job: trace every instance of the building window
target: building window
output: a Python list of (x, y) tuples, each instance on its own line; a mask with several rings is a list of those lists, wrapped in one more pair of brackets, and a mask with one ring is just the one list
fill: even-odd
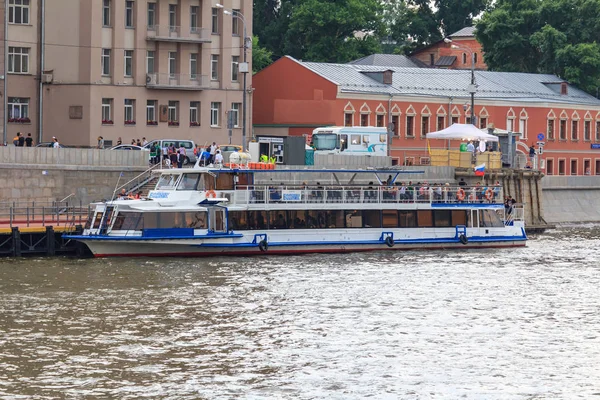
[(484, 129), (487, 128), (487, 117), (480, 117), (480, 129)]
[(584, 140), (587, 141), (591, 141), (591, 121), (589, 120), (585, 120), (584, 123)]
[(514, 132), (514, 117), (510, 117), (512, 118), (507, 118), (506, 126), (506, 130), (510, 132)]
[(360, 117), (360, 126), (368, 126), (369, 124), (369, 114), (361, 114)]
[(190, 9), (190, 30), (193, 34), (194, 33), (198, 31), (199, 6), (191, 6)]
[(521, 138), (526, 139), (528, 138), (527, 133), (527, 120), (523, 118), (520, 118), (519, 121), (519, 131), (521, 134)]
[(473, 53), (473, 59), (475, 64), (476, 64), (478, 59), (478, 55), (477, 53)]
[(421, 131), (421, 136), (423, 137), (427, 136), (426, 135), (429, 131), (429, 116), (422, 116)]
[(104, 27), (110, 27), (110, 23), (111, 5), (111, 0), (103, 0), (103, 2), (102, 23)]
[(583, 172), (585, 175), (591, 175), (591, 160), (589, 159), (585, 159), (584, 161), (584, 165)]
[(218, 127), (220, 124), (220, 113), (221, 103), (219, 102), (211, 102), (211, 108), (210, 123), (211, 127)]
[(219, 16), (218, 9), (216, 8), (212, 8), (212, 26), (211, 30), (212, 34), (218, 34), (219, 32), (219, 23), (218, 25), (219, 20)]
[(433, 54), (429, 54), (430, 60), (430, 65), (434, 65), (435, 55)]
[(168, 125), (171, 126), (179, 126), (178, 117), (179, 101), (169, 101), (168, 104)]
[(30, 122), (29, 115), (29, 98), (8, 97), (8, 122), (26, 123)]
[(110, 62), (111, 50), (109, 49), (102, 49), (102, 54), (101, 58), (102, 64), (102, 71), (101, 71), (103, 76), (110, 76)]
[(445, 126), (445, 116), (438, 116), (437, 119), (437, 130), (443, 130)]
[[(345, 113), (344, 116), (344, 125), (348, 127), (354, 126), (353, 125), (353, 113)], [(599, 122), (600, 124), (600, 121)]]
[(133, 99), (125, 99), (124, 102), (124, 121), (125, 125), (135, 125), (135, 114), (134, 110), (135, 104), (135, 100)]
[(177, 29), (177, 5), (173, 4), (169, 4), (169, 30), (174, 33)]
[(29, 48), (19, 47), (9, 47), (8, 70), (9, 73), (28, 73), (29, 71), (28, 67), (29, 61)]
[(219, 56), (217, 55), (211, 55), (211, 80), (216, 81), (218, 80), (219, 76), (218, 72), (219, 66)]
[(30, 0), (9, 0), (9, 23), (16, 24), (29, 24), (29, 20)]
[(149, 74), (153, 74), (155, 71), (155, 51), (149, 50), (147, 52), (146, 62), (147, 60), (146, 68), (146, 72)]
[(409, 137), (414, 137), (414, 116), (410, 115), (406, 117), (406, 136)]
[(200, 111), (200, 102), (196, 101), (192, 101), (191, 103), (190, 101), (190, 126), (200, 126), (199, 109)]
[(127, 77), (132, 77), (133, 71), (133, 50), (125, 50), (124, 53), (124, 76)]
[(570, 174), (573, 175), (577, 175), (578, 173), (578, 160), (576, 159), (571, 159), (570, 164)]
[(393, 134), (395, 136), (399, 136), (399, 117), (398, 115), (394, 115), (392, 116)]
[(168, 73), (170, 78), (175, 78), (176, 68), (176, 63), (177, 53), (175, 52), (168, 52)]
[(232, 106), (230, 112), (232, 116), (230, 117), (233, 122), (233, 127), (237, 129), (240, 125), (239, 120), (239, 111), (241, 107), (241, 103), (232, 103)]
[(571, 129), (572, 136), (571, 140), (573, 141), (577, 141), (578, 139), (578, 134), (579, 120), (572, 120), (572, 131)]
[(156, 3), (151, 3), (151, 2), (147, 4), (147, 25), (149, 30), (153, 30), (155, 29), (156, 21)]
[(555, 138), (555, 120), (553, 119), (548, 119), (547, 132), (547, 136), (548, 140), (554, 140)]
[(197, 79), (198, 63), (198, 54), (196, 53), (191, 53), (190, 56), (190, 79), (195, 80)]
[(385, 121), (385, 115), (381, 114), (378, 114), (376, 117), (376, 126), (379, 127), (384, 127)]
[(598, 159), (596, 159), (595, 162), (595, 175), (600, 175), (600, 160)]
[(452, 124), (456, 124), (459, 123), (459, 116), (452, 116), (451, 120)]
[(134, 1), (130, 0), (126, 0), (125, 3), (125, 27), (128, 28), (133, 28), (134, 26), (134, 12), (133, 14)]
[(561, 175), (565, 175), (565, 168), (566, 160), (564, 159), (559, 159), (558, 162), (558, 174)]
[(567, 140), (567, 120), (565, 119), (561, 119), (560, 122), (560, 126), (559, 139), (562, 140)]
[(598, 120), (597, 119), (596, 124), (595, 141), (598, 142), (600, 142), (600, 120)]
[(102, 101), (102, 124), (107, 124), (111, 125), (113, 124), (112, 113), (112, 105), (113, 99), (111, 98), (103, 98)]
[(147, 100), (146, 113), (147, 126), (148, 125), (157, 125), (156, 112), (157, 104), (157, 100)]
[(463, 52), (462, 57), (463, 64), (466, 64), (467, 62), (467, 56), (465, 52), (464, 54)]
[(553, 162), (554, 160), (550, 158), (547, 158), (546, 161), (546, 166), (545, 171), (546, 169), (546, 175), (554, 175), (554, 169)]
[(231, 69), (231, 78), (232, 82), (238, 82), (239, 70), (239, 56), (232, 56)]
[(240, 20), (239, 16), (240, 14), (240, 10), (238, 10), (234, 9), (232, 13), (233, 18), (232, 19), (232, 35), (237, 36), (241, 35), (240, 34), (240, 27), (239, 29)]

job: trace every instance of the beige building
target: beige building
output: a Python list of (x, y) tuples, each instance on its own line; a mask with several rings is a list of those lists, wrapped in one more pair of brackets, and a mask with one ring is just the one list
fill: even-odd
[[(10, 143), (17, 132), (32, 133), (36, 141), (50, 142), (54, 135), (64, 144), (78, 146), (96, 146), (98, 135), (115, 144), (119, 136), (127, 145), (133, 139), (150, 139), (165, 138), (192, 139), (201, 145), (210, 142), (229, 143), (227, 120), (233, 118), (232, 143), (240, 145), (242, 136), (242, 114), (243, 74), (240, 69), (244, 54), (243, 41), (245, 22), (247, 36), (251, 38), (252, 0), (56, 0), (6, 0), (8, 4), (8, 55), (7, 59), (8, 109), (7, 139)], [(245, 21), (235, 17), (236, 11), (249, 18)], [(247, 101), (247, 122), (251, 111), (249, 95)], [(251, 73), (247, 73), (247, 88), (251, 88)], [(250, 122), (246, 134), (250, 138)], [(251, 58), (248, 48), (248, 63)]]

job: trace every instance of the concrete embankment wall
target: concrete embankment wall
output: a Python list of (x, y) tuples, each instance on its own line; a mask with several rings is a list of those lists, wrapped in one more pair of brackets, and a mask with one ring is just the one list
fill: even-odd
[(86, 205), (92, 202), (111, 197), (118, 180), (122, 185), (148, 168), (148, 153), (139, 151), (117, 151), (89, 149), (24, 148), (9, 146), (0, 148), (0, 178), (3, 183), (0, 193), (0, 202), (48, 202), (61, 200), (73, 193), (74, 197), (69, 198), (71, 202)]
[(550, 223), (587, 222), (600, 222), (600, 176), (545, 176), (541, 181), (542, 186), (544, 214), (546, 220)]

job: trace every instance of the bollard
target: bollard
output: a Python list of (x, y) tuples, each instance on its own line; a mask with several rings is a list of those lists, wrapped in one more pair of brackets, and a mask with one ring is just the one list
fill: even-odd
[(46, 247), (47, 255), (50, 256), (54, 256), (56, 252), (55, 251), (55, 243), (56, 245), (55, 237), (55, 233), (52, 226), (47, 226), (46, 229)]
[(12, 243), (12, 255), (15, 257), (21, 257), (21, 244), (20, 233), (17, 227), (12, 227), (11, 229)]

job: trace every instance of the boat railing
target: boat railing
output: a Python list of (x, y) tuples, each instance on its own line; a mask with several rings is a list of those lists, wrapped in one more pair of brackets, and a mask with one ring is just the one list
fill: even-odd
[(503, 203), (503, 196), (502, 187), (498, 186), (481, 187), (445, 186), (430, 186), (412, 187), (390, 186), (330, 186), (326, 185), (312, 186), (276, 186), (257, 185), (253, 186), (238, 186), (235, 191), (222, 191), (222, 196), (228, 198), (231, 204), (311, 203), (478, 203), (499, 204)]
[(513, 226), (515, 222), (525, 222), (525, 212), (524, 205), (520, 204), (514, 204), (509, 207), (505, 208), (505, 217), (504, 222), (505, 226)]

